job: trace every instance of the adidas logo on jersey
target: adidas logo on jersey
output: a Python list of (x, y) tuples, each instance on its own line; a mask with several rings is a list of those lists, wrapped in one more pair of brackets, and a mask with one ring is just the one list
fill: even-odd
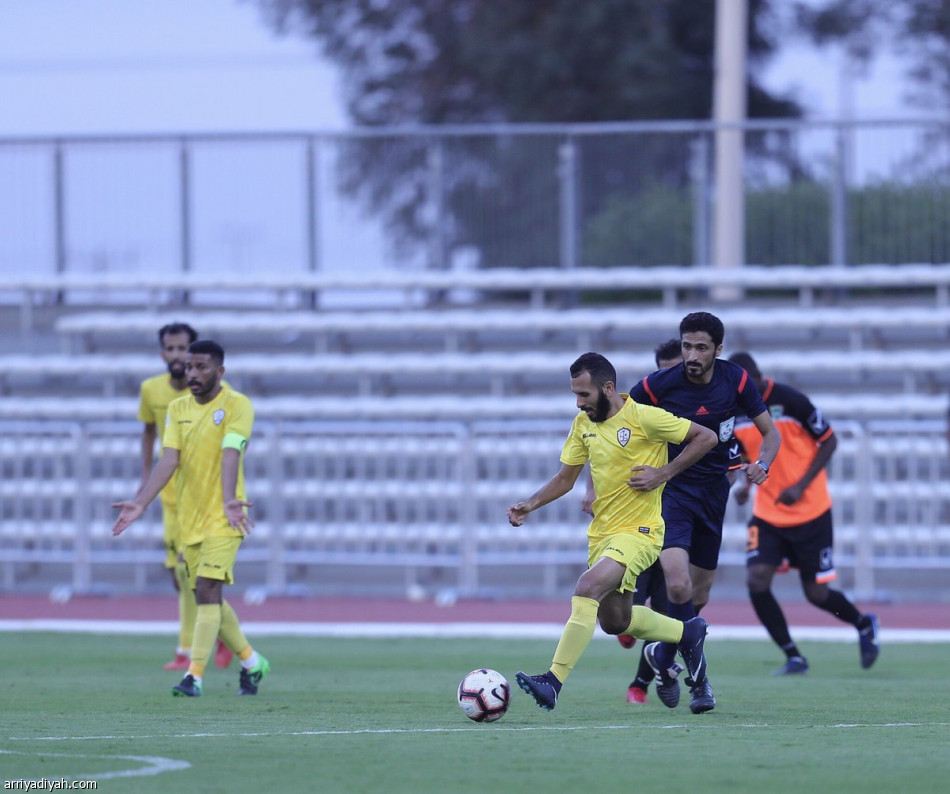
[(704, 407), (706, 406), (700, 406), (700, 408), (696, 411), (696, 415), (699, 416), (708, 415), (709, 411)]

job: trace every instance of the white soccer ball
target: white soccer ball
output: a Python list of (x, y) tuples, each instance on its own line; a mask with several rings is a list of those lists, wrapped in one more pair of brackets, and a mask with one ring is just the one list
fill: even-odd
[(472, 671), (463, 678), (458, 688), (457, 699), (462, 710), (469, 719), (478, 722), (492, 722), (501, 718), (508, 710), (511, 690), (508, 680), (500, 673), (493, 669), (483, 668)]

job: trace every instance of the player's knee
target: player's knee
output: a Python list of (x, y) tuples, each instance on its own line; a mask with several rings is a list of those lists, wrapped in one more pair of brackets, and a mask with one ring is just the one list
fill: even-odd
[(196, 582), (195, 593), (196, 599), (199, 604), (209, 604), (220, 603), (222, 598), (222, 590), (223, 582), (215, 580), (199, 577)]
[(816, 582), (811, 582), (804, 585), (804, 591), (806, 598), (812, 605), (821, 606), (827, 600), (829, 593), (829, 588), (824, 584), (820, 584)]
[(667, 582), (667, 588), (669, 599), (674, 603), (684, 603), (692, 599), (693, 595), (691, 584), (687, 578), (670, 580), (668, 577)]
[(601, 600), (601, 587), (595, 582), (581, 576), (576, 585), (573, 595), (575, 596), (597, 600)]
[(622, 633), (629, 627), (630, 623), (629, 619), (624, 622), (618, 615), (600, 615), (600, 623), (601, 627), (604, 632), (611, 635), (618, 635)]
[(748, 589), (750, 593), (757, 592), (764, 592), (769, 591), (773, 575), (773, 569), (768, 566), (758, 565), (748, 567), (746, 579)]
[(766, 577), (749, 575), (747, 578), (747, 588), (750, 593), (758, 593), (767, 592), (770, 588), (770, 580)]

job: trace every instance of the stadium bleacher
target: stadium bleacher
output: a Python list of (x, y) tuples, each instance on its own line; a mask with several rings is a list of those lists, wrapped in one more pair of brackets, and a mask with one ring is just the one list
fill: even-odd
[[(344, 401), (327, 396), (285, 395), (281, 396), (255, 396), (254, 403), (258, 416), (274, 420), (293, 419), (343, 419), (357, 416), (364, 419), (385, 420), (417, 420), (423, 410), (416, 395), (395, 395), (380, 399), (376, 397), (352, 397)], [(448, 395), (427, 397), (424, 408), (425, 416), (434, 419), (459, 421), (532, 418), (569, 420), (575, 415), (573, 398), (562, 390), (559, 394), (498, 396), (486, 395)], [(830, 418), (863, 420), (916, 418), (938, 420), (948, 414), (946, 397), (919, 393), (902, 394), (897, 397), (891, 393), (810, 392), (809, 396)], [(136, 415), (139, 401), (134, 396), (62, 398), (8, 395), (0, 398), (0, 420), (19, 420), (120, 421)]]
[[(0, 354), (0, 494), (4, 504), (0, 533), (0, 588), (42, 581), (36, 566), (62, 566), (77, 591), (126, 569), (134, 573), (117, 587), (147, 589), (161, 529), (156, 509), (138, 534), (118, 545), (109, 537), (110, 500), (128, 495), (138, 479), (137, 385), (161, 369), (154, 332), (168, 321), (186, 321), (226, 344), (228, 380), (254, 398), (258, 422), (248, 459), (259, 527), (242, 558), (259, 569), (256, 582), (276, 591), (318, 581), (326, 572), (371, 565), (393, 570), (389, 585), (397, 589), (435, 575), (466, 592), (500, 585), (492, 570), (530, 561), (541, 578), (519, 584), (554, 595), (568, 586), (582, 559), (584, 521), (572, 497), (518, 531), (503, 522), (505, 505), (551, 476), (573, 407), (565, 370), (578, 353), (597, 348), (616, 363), (624, 386), (653, 368), (652, 347), (674, 334), (682, 314), (702, 307), (719, 313), (727, 326), (726, 352), (742, 347), (754, 353), (765, 373), (806, 389), (839, 429), (843, 440), (832, 466), (841, 564), (853, 566), (853, 587), (873, 592), (875, 569), (940, 566), (949, 558), (947, 460), (943, 437), (950, 356), (943, 345), (950, 325), (950, 266), (849, 268), (748, 268), (741, 283), (748, 293), (768, 289), (768, 296), (714, 304), (703, 292), (734, 277), (708, 270), (626, 268), (601, 272), (359, 273), (261, 276), (235, 284), (235, 306), (202, 302), (200, 292), (232, 288), (219, 278), (175, 284), (135, 277), (64, 277), (4, 284), (5, 295), (15, 294), (14, 323), (34, 341), (34, 352)], [(404, 296), (401, 308), (321, 309), (320, 298), (327, 290), (388, 287)], [(724, 563), (742, 565), (745, 514), (733, 506), (729, 513)], [(577, 291), (604, 287), (620, 291), (615, 302), (576, 303)], [(463, 307), (432, 298), (432, 292), (471, 289), (476, 303)], [(267, 291), (263, 304), (242, 305), (243, 291)], [(646, 283), (653, 292), (634, 303), (629, 293)]]
[(733, 287), (746, 292), (790, 297), (797, 306), (808, 308), (823, 299), (840, 304), (842, 296), (909, 297), (923, 305), (946, 307), (950, 302), (950, 270), (945, 265), (905, 264), (899, 267), (883, 264), (855, 266), (749, 266), (733, 270), (676, 267), (556, 268), (469, 270), (436, 270), (354, 269), (308, 272), (267, 271), (230, 278), (222, 274), (115, 273), (66, 273), (6, 278), (0, 292), (0, 302), (19, 308), (21, 329), (28, 333), (34, 326), (34, 308), (55, 305), (86, 305), (104, 302), (152, 310), (172, 306), (220, 306), (222, 299), (231, 305), (285, 309), (296, 306), (318, 306), (326, 294), (342, 291), (389, 291), (407, 308), (426, 307), (434, 297), (459, 291), (492, 299), (526, 295), (530, 309), (541, 309), (547, 305), (560, 306), (580, 292), (633, 292), (643, 302), (656, 293), (666, 308), (683, 308), (695, 300), (697, 293), (706, 294), (719, 287)]
[[(447, 392), (501, 396), (515, 393), (556, 394), (566, 382), (565, 371), (582, 350), (569, 349), (523, 352), (521, 348), (514, 352), (392, 352), (259, 354), (236, 352), (227, 356), (227, 379), (239, 389), (270, 395), (277, 391), (328, 395), (343, 389), (360, 396), (428, 392), (439, 382)], [(761, 368), (771, 376), (813, 390), (823, 384), (830, 388), (879, 389), (885, 392), (936, 392), (950, 370), (950, 350), (895, 349), (891, 350), (762, 350), (754, 349)], [(38, 355), (0, 354), (0, 390), (8, 394), (47, 394), (53, 389), (108, 396), (133, 392), (142, 378), (156, 373), (155, 355), (139, 354)], [(654, 369), (651, 349), (630, 352), (600, 347), (621, 373), (629, 373), (630, 380)]]
[[(681, 308), (612, 306), (607, 308), (514, 310), (501, 308), (365, 311), (187, 311), (188, 321), (205, 335), (226, 339), (254, 338), (261, 344), (290, 339), (309, 346), (316, 352), (353, 351), (380, 343), (380, 335), (411, 334), (413, 345), (452, 352), (464, 349), (512, 348), (513, 337), (549, 346), (552, 340), (563, 340), (577, 350), (599, 349), (606, 344), (616, 348), (628, 341), (641, 343), (656, 336), (658, 329), (668, 328), (672, 335), (684, 313)], [(764, 326), (761, 306), (725, 307), (717, 312), (728, 329), (730, 345), (735, 348), (758, 336), (788, 340), (804, 337), (812, 348), (823, 347), (857, 350), (869, 347), (897, 346), (918, 334), (950, 328), (950, 306), (932, 307), (928, 312), (913, 306), (828, 306), (811, 308), (770, 306)], [(64, 343), (64, 353), (87, 353), (137, 334), (151, 342), (157, 329), (180, 318), (181, 312), (109, 311), (85, 312), (63, 315), (55, 321), (55, 330)]]

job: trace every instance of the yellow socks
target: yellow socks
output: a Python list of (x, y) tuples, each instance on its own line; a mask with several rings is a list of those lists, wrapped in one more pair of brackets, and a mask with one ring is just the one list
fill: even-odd
[(587, 647), (594, 634), (599, 606), (597, 601), (589, 598), (574, 596), (571, 600), (572, 610), (556, 649), (550, 670), (559, 681), (564, 682)]
[(197, 679), (201, 678), (211, 656), (222, 621), (222, 604), (198, 604), (197, 609), (197, 617), (195, 625), (194, 638), (191, 663), (188, 672)]
[(179, 636), (179, 647), (190, 649), (193, 643), (195, 625), (197, 613), (197, 604), (195, 598), (194, 591), (190, 589), (185, 564), (181, 562), (175, 566), (175, 575), (178, 586), (180, 627)]
[(221, 606), (221, 619), (219, 636), (222, 642), (231, 650), (239, 655), (246, 650), (250, 650), (250, 646), (242, 630), (236, 613), (228, 602), (224, 599)]
[(648, 640), (657, 640), (665, 642), (677, 643), (681, 640), (684, 624), (680, 621), (660, 614), (645, 606), (634, 605), (632, 609), (632, 618), (629, 627), (622, 633)]

